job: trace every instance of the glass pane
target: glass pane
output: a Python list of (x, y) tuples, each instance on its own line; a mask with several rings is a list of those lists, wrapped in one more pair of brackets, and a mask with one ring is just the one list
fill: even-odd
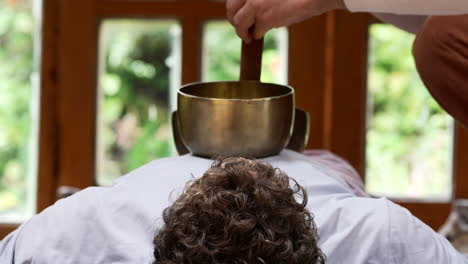
[[(205, 24), (204, 28), (203, 51), (203, 81), (210, 81), (239, 80), (240, 62), (241, 42), (240, 38), (236, 35), (234, 28), (226, 21), (210, 21)], [(287, 84), (287, 67), (288, 41), (287, 30), (283, 28), (272, 30), (265, 35), (261, 81), (265, 82)]]
[(20, 222), (30, 217), (35, 212), (36, 198), (36, 178), (38, 107), (38, 81), (37, 66), (35, 62), (35, 44), (40, 43), (36, 38), (39, 26), (36, 22), (40, 19), (34, 13), (40, 5), (39, 1), (18, 0), (14, 1), (0, 0), (0, 78), (2, 82), (0, 86), (0, 222)]
[(173, 102), (180, 83), (181, 49), (180, 50), (181, 31), (177, 22), (172, 20), (138, 20), (113, 19), (104, 21), (101, 27), (100, 40), (99, 107), (97, 157), (97, 182), (101, 185), (108, 185), (116, 178), (154, 159), (170, 156), (176, 154), (173, 144), (170, 116), (171, 111), (176, 107)]
[(411, 53), (412, 44), (414, 36), (389, 25), (381, 25), (377, 24), (370, 27), (370, 56), (368, 78), (368, 112), (366, 189), (372, 194), (394, 197), (436, 199), (447, 199), (451, 197), (452, 169), (453, 121), (440, 107), (430, 95), (418, 76)]

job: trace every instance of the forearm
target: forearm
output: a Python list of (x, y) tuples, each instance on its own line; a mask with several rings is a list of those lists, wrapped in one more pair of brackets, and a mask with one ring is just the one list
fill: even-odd
[(447, 15), (468, 14), (468, 0), (343, 0), (348, 9), (353, 12), (389, 13), (398, 14), (425, 15)]
[(398, 15), (383, 13), (374, 13), (373, 15), (383, 22), (391, 24), (397, 27), (410, 33), (417, 34), (420, 30), (427, 18), (427, 16), (411, 15)]

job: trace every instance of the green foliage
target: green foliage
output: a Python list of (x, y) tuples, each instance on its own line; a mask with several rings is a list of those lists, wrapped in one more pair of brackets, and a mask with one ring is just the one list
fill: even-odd
[(103, 29), (103, 35), (105, 51), (105, 70), (100, 82), (104, 95), (101, 110), (101, 117), (100, 144), (105, 154), (98, 162), (98, 182), (102, 184), (108, 184), (117, 177), (148, 162), (153, 159), (170, 156), (173, 152), (173, 147), (171, 131), (169, 125), (169, 112), (170, 68), (167, 63), (172, 53), (173, 40), (170, 31), (175, 25), (171, 22), (159, 21), (155, 22), (149, 21), (112, 20), (105, 22)]
[[(204, 74), (204, 81), (211, 81), (239, 80), (240, 64), (241, 42), (240, 38), (235, 34), (235, 30), (229, 23), (222, 21), (207, 22), (204, 43), (204, 58), (206, 62)], [(277, 83), (281, 81), (281, 73), (279, 70), (279, 64), (284, 63), (278, 52), (279, 47), (278, 42), (278, 35), (282, 29), (277, 29), (271, 31), (265, 36), (261, 80), (267, 82)]]
[(370, 30), (370, 63), (368, 79), (369, 95), (369, 116), (373, 117), (369, 121), (367, 139), (367, 189), (371, 192), (396, 196), (431, 197), (448, 197), (450, 193), (450, 180), (451, 120), (432, 98), (417, 74), (411, 53), (411, 49), (414, 36), (388, 25), (373, 25)]
[(0, 216), (14, 210), (22, 210), (25, 205), (26, 195), (25, 179), (28, 172), (28, 167), (30, 136), (32, 121), (30, 113), (30, 102), (32, 93), (31, 80), (33, 69), (33, 35), (34, 25), (29, 1), (0, 1), (0, 78), (1, 82), (0, 89), (0, 210)]

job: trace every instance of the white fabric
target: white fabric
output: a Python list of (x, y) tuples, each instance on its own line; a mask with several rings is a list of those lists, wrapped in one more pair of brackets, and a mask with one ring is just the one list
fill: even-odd
[(385, 13), (374, 13), (373, 15), (382, 21), (393, 25), (397, 27), (410, 33), (417, 34), (420, 30), (422, 27), (428, 16), (408, 15), (396, 15)]
[(389, 13), (398, 14), (425, 15), (445, 15), (468, 14), (468, 0), (344, 0), (347, 7), (350, 11), (355, 12)]
[[(191, 156), (184, 156), (153, 161), (118, 180), (112, 187), (97, 187), (89, 188), (61, 201), (34, 217), (5, 239), (0, 246), (0, 264), (13, 263), (57, 264), (79, 263), (89, 264), (96, 263), (152, 263), (152, 239), (161, 221), (162, 210), (169, 205), (182, 190), (187, 181), (200, 176), (209, 168), (211, 161)], [(280, 168), (306, 188), (309, 196), (309, 208), (314, 215), (319, 231), (320, 238), (319, 245), (328, 258), (327, 263), (412, 263), (449, 263), (454, 264), (467, 262), (446, 240), (415, 218), (405, 210), (385, 199), (359, 198), (354, 196), (342, 180), (321, 164), (302, 155), (287, 150), (276, 156), (265, 160)]]

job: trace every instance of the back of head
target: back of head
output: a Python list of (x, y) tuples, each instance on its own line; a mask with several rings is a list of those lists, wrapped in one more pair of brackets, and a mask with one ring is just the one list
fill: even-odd
[(325, 257), (317, 245), (317, 231), (310, 212), (306, 209), (307, 197), (304, 189), (295, 181), (279, 170), (266, 163), (239, 158), (218, 159), (202, 177), (191, 182), (173, 204), (164, 210), (163, 219), (165, 224), (155, 237), (154, 242), (155, 263), (173, 264), (188, 263), (276, 263), (324, 263)]

